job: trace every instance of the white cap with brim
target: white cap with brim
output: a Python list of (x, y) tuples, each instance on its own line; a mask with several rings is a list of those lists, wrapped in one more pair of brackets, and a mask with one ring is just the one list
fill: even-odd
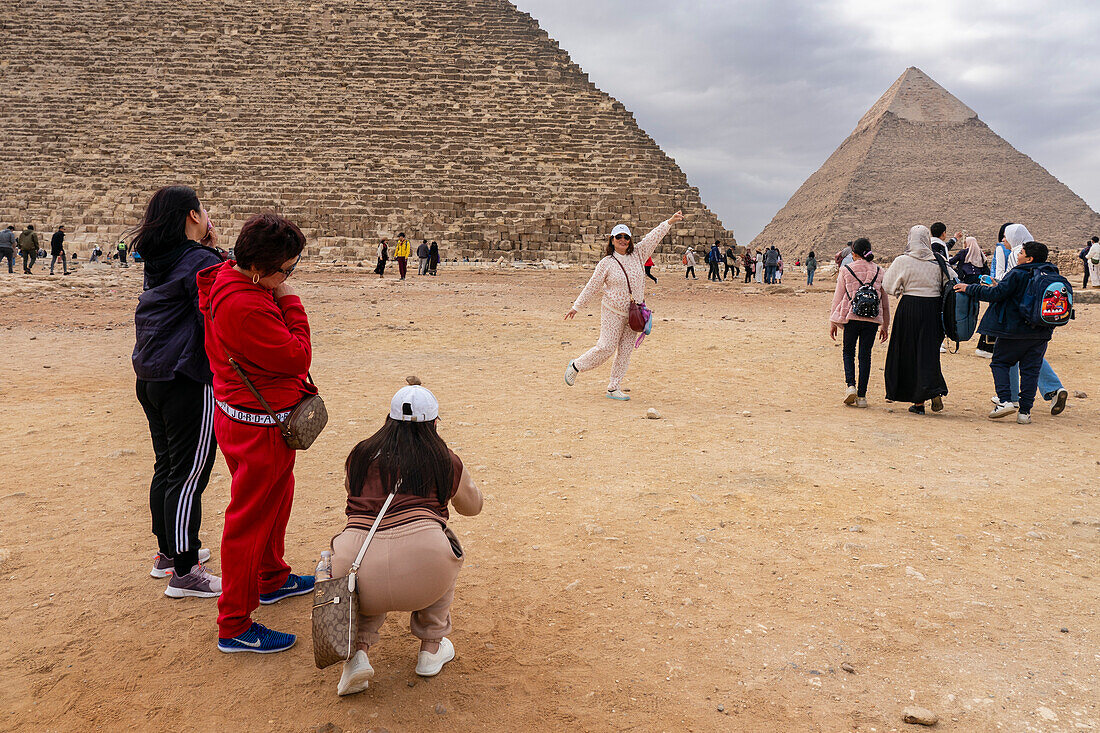
[(614, 237), (619, 234), (626, 234), (632, 238), (632, 234), (628, 226), (624, 224), (619, 224), (613, 228), (610, 236)]
[(411, 385), (404, 387), (397, 391), (391, 401), (389, 417), (395, 420), (415, 422), (428, 422), (436, 420), (439, 415), (439, 407), (437, 399), (427, 388), (419, 385)]

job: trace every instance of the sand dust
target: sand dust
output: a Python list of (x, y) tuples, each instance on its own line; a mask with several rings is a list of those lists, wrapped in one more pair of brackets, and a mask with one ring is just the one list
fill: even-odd
[[(0, 623), (0, 730), (311, 730), (328, 722), (346, 730), (902, 731), (902, 709), (917, 704), (940, 716), (939, 731), (1100, 729), (1097, 609), (1100, 538), (1097, 353), (1100, 342), (1100, 306), (1085, 306), (1052, 343), (1050, 358), (1069, 388), (1088, 392), (1057, 419), (1037, 408), (1033, 426), (986, 421), (992, 387), (987, 363), (967, 349), (943, 359), (950, 390), (945, 414), (917, 418), (882, 400), (883, 348), (876, 346), (870, 410), (844, 408), (839, 348), (824, 333), (830, 285), (805, 293), (766, 294), (763, 287), (684, 281), (678, 271), (664, 272), (648, 296), (658, 321), (626, 377), (634, 401), (622, 404), (603, 398), (609, 364), (565, 388), (561, 372), (597, 337), (598, 313), (561, 321), (587, 272), (457, 271), (443, 267), (441, 277), (378, 281), (365, 269), (303, 271), (295, 276), (314, 330), (315, 377), (331, 410), (330, 427), (296, 465), (297, 493), (287, 536), (287, 560), (308, 573), (328, 538), (342, 528), (342, 463), (351, 446), (378, 428), (392, 392), (414, 373), (441, 398), (442, 431), (488, 496), (482, 516), (452, 521), (468, 552), (453, 611), (458, 658), (436, 679), (414, 675), (416, 645), (403, 615), (391, 615), (372, 661), (378, 672), (368, 692), (337, 698), (338, 668), (313, 668), (307, 597), (259, 609), (255, 619), (301, 636), (292, 652), (264, 657), (217, 652), (214, 601), (167, 599), (147, 573), (155, 548), (146, 509), (152, 450), (129, 362), (140, 269), (87, 271), (53, 279), (0, 275), (0, 588), (6, 610)], [(220, 457), (203, 503), (203, 540), (217, 555), (229, 474)]]

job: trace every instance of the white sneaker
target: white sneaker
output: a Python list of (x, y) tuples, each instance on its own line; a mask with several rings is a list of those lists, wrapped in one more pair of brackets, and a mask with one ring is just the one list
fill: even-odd
[(868, 404), (867, 399), (864, 397), (857, 398), (856, 407), (861, 408), (867, 408)]
[(843, 401), (845, 405), (851, 406), (855, 404), (858, 398), (857, 393), (857, 388), (854, 386), (848, 386), (847, 388), (845, 397)]
[(992, 353), (981, 349), (975, 349), (975, 355), (982, 358), (991, 359), (993, 355)]
[(631, 398), (620, 390), (616, 389), (617, 390), (609, 390), (606, 394), (607, 397), (611, 399), (623, 401), (629, 401)]
[(1063, 388), (1057, 391), (1055, 395), (1051, 409), (1051, 415), (1058, 415), (1064, 411), (1068, 397), (1068, 391)]
[(1017, 415), (1016, 423), (1021, 424), (1029, 424), (1032, 422), (1030, 413), (1022, 413), (1022, 412)]
[(369, 681), (374, 675), (374, 670), (370, 663), (366, 652), (359, 650), (343, 665), (343, 671), (338, 686), (338, 696), (344, 696), (358, 693), (368, 689)]
[[(996, 395), (995, 395), (989, 399), (993, 405), (999, 405), (1002, 403)], [(1018, 408), (1019, 404), (1018, 402), (1012, 402), (1012, 404)]]
[(939, 348), (939, 353), (947, 353), (947, 350), (942, 344)]
[(449, 639), (445, 637), (440, 642), (439, 649), (434, 653), (422, 651), (418, 653), (418, 660), (415, 671), (417, 675), (424, 677), (431, 677), (437, 675), (442, 669), (444, 665), (455, 658), (455, 648)]
[(564, 377), (565, 383), (569, 386), (573, 386), (576, 378), (579, 372), (575, 367), (572, 361), (567, 366)]
[[(1004, 402), (999, 404), (987, 415), (991, 419), (998, 419), (1016, 413), (1019, 407), (1010, 402)], [(1030, 417), (1028, 419), (1030, 422)]]

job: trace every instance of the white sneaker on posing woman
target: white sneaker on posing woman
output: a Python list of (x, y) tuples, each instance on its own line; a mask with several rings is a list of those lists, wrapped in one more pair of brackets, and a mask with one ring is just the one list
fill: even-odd
[(365, 652), (359, 649), (349, 660), (344, 663), (342, 675), (338, 685), (338, 695), (343, 696), (358, 693), (368, 688), (370, 679), (374, 676), (374, 671)]
[(417, 675), (424, 677), (436, 676), (442, 669), (444, 665), (455, 658), (455, 650), (451, 641), (444, 636), (440, 641), (438, 650), (433, 653), (422, 651), (418, 653), (418, 660), (415, 671)]

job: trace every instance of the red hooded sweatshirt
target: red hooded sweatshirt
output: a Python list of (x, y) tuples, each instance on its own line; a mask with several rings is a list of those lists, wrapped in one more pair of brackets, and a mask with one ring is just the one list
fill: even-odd
[(234, 268), (235, 263), (230, 261), (202, 270), (197, 274), (199, 306), (205, 321), (205, 344), (213, 376), (214, 397), (235, 407), (264, 414), (264, 409), (227, 361), (231, 355), (273, 410), (282, 411), (293, 407), (308, 394), (316, 394), (316, 389), (305, 379), (311, 363), (310, 329), (299, 296), (288, 295), (276, 300), (270, 291), (256, 284)]

